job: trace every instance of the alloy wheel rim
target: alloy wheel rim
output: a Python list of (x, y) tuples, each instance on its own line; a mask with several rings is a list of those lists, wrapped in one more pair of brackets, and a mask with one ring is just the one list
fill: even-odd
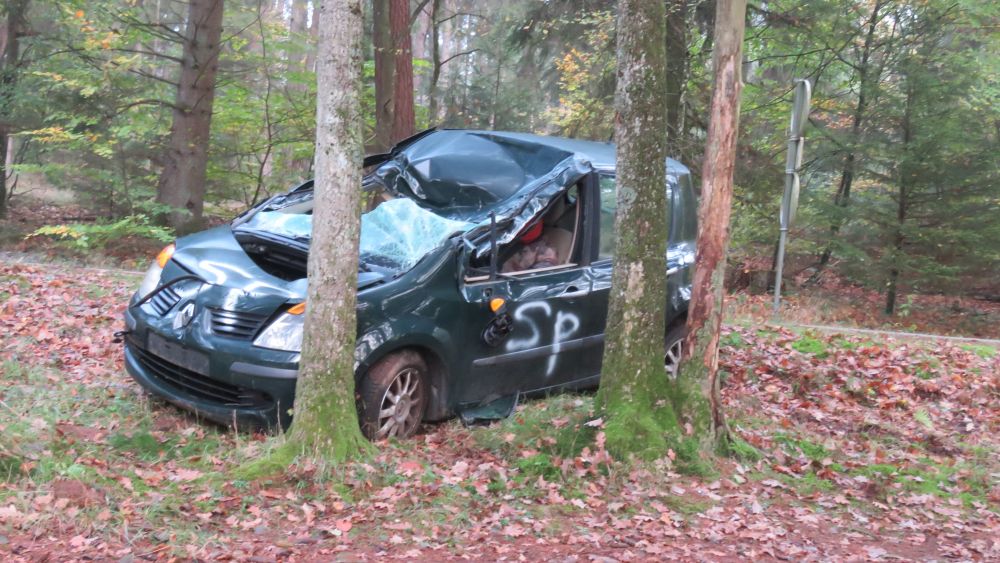
[(413, 368), (406, 368), (399, 372), (387, 388), (380, 403), (377, 438), (385, 438), (408, 435), (414, 431), (420, 420), (422, 398), (419, 373)]
[(669, 378), (674, 379), (677, 377), (678, 368), (682, 358), (682, 349), (683, 339), (674, 342), (668, 347), (664, 357), (664, 362), (667, 372)]

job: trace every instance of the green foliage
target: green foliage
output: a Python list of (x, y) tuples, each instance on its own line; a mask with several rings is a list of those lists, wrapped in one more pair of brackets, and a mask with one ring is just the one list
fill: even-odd
[(132, 215), (113, 222), (79, 223), (62, 225), (44, 226), (31, 233), (27, 237), (49, 236), (72, 248), (80, 250), (87, 250), (97, 248), (106, 248), (110, 245), (126, 237), (137, 237), (150, 239), (166, 243), (171, 242), (176, 237), (170, 228), (150, 224), (148, 217), (140, 215)]
[[(880, 2), (870, 54), (861, 59), (873, 4), (865, 2), (775, 0), (751, 12), (745, 48), (747, 59), (731, 246), (735, 259), (770, 260), (777, 234), (776, 215), (781, 189), (791, 79), (806, 76), (815, 83), (811, 126), (807, 128), (801, 202), (788, 253), (803, 262), (829, 248), (842, 275), (869, 288), (885, 289), (895, 270), (902, 291), (966, 291), (972, 278), (995, 290), (991, 275), (1000, 259), (1000, 180), (995, 157), (999, 142), (994, 125), (1000, 118), (1000, 40), (990, 32), (997, 12), (988, 2)], [(57, 3), (32, 2), (27, 21), (32, 31), (21, 39), (24, 62), (14, 70), (17, 80), (3, 89), (0, 107), (18, 148), (13, 170), (18, 174), (38, 174), (108, 221), (132, 215), (156, 216), (163, 209), (153, 203), (172, 118), (180, 45), (149, 22), (184, 20), (182, 4), (71, 0)], [(433, 105), (428, 98), (433, 68), (430, 28), (420, 15), (414, 29), (417, 124), (523, 130), (609, 140), (614, 89), (616, 25), (613, 2), (517, 1), (484, 3), (471, 15), (444, 3), (437, 14), (440, 72)], [(207, 209), (224, 217), (310, 176), (315, 122), (314, 38), (303, 29), (291, 30), (288, 15), (260, 4), (226, 3), (224, 45), (220, 58), (209, 153)], [(706, 125), (704, 118), (712, 88), (709, 66), (713, 20), (707, 5), (697, 5), (688, 14), (682, 157), (697, 175)], [(366, 140), (374, 130), (374, 66), (370, 51), (364, 64), (362, 105)], [(850, 205), (833, 204), (850, 154), (853, 159)], [(863, 90), (866, 102), (858, 126), (853, 126)], [(898, 312), (905, 316), (913, 310), (903, 296)]]

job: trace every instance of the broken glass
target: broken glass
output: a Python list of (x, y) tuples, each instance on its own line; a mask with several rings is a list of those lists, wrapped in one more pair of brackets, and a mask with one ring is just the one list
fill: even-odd
[(445, 218), (419, 206), (411, 199), (403, 197), (384, 202), (374, 210), (363, 215), (361, 219), (360, 258), (366, 264), (383, 267), (398, 271), (405, 271), (411, 268), (424, 256), (438, 247), (454, 234), (466, 231), (471, 225), (463, 221)]

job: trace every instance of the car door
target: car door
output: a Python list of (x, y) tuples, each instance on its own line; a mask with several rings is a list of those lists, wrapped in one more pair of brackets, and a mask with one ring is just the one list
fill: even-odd
[[(481, 326), (484, 332), (497, 315), (488, 307), (491, 300), (499, 298), (505, 300), (504, 313), (510, 316), (511, 332), (494, 345), (487, 344), (481, 333), (468, 336), (472, 353), (470, 385), (459, 391), (459, 403), (478, 402), (519, 392), (527, 392), (559, 387), (597, 378), (604, 320), (592, 303), (591, 245), (584, 243), (596, 236), (596, 225), (586, 219), (586, 213), (582, 211), (577, 226), (576, 243), (582, 246), (572, 262), (541, 270), (501, 275), (498, 279), (466, 278), (461, 281), (461, 290), (473, 319), (472, 326)], [(587, 200), (582, 196), (577, 205), (585, 206)]]
[[(599, 236), (597, 256), (591, 268), (593, 277), (591, 302), (606, 322), (612, 275), (612, 255), (615, 243), (614, 232), (614, 217), (616, 206), (616, 186), (614, 174), (610, 171), (599, 176)], [(677, 236), (686, 226), (676, 220), (671, 221), (667, 255), (667, 318), (668, 322), (676, 316), (677, 310), (681, 303), (672, 297), (681, 294), (684, 288), (679, 284), (688, 283), (689, 266), (693, 261), (693, 245)], [(666, 195), (668, 212), (675, 218), (682, 214), (672, 212), (679, 198), (678, 179), (675, 175), (668, 174)]]

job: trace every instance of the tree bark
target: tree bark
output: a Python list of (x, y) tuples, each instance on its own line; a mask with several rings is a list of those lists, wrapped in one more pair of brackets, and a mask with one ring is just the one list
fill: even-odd
[(174, 209), (166, 215), (167, 223), (181, 232), (188, 232), (201, 227), (206, 186), (206, 175), (215, 84), (222, 29), (223, 0), (190, 0), (188, 18), (183, 44), (182, 65), (176, 98), (168, 149), (164, 157), (164, 167), (158, 184), (157, 201)]
[(317, 50), (317, 41), (319, 29), (318, 4), (318, 0), (311, 0), (311, 5), (313, 10), (310, 24), (309, 33), (312, 40), (312, 45), (307, 51), (304, 64), (305, 70), (315, 72), (315, 65)]
[(291, 7), (288, 26), (290, 34), (301, 35), (307, 31), (308, 9), (308, 4), (309, 0), (289, 0)]
[(912, 108), (915, 96), (915, 89), (909, 77), (906, 77), (906, 93), (905, 104), (901, 124), (903, 157), (900, 162), (899, 169), (897, 201), (897, 222), (893, 235), (891, 262), (887, 284), (885, 311), (885, 315), (891, 315), (895, 313), (900, 273), (900, 263), (905, 240), (904, 227), (908, 213), (910, 189), (910, 183), (912, 179), (910, 155), (913, 128), (912, 115)]
[(392, 146), (395, 75), (395, 59), (390, 17), (390, 3), (394, 0), (373, 0), (373, 38), (375, 77), (375, 144), (377, 150), (386, 150)]
[(682, 159), (685, 145), (684, 132), (685, 97), (689, 66), (689, 54), (687, 45), (688, 15), (688, 0), (667, 0), (666, 5), (666, 58), (666, 88), (667, 134), (668, 154)]
[(7, 183), (8, 170), (7, 161), (8, 148), (10, 143), (13, 98), (17, 80), (20, 60), (19, 38), (25, 31), (26, 22), (25, 18), (30, 0), (6, 0), (5, 13), (6, 17), (0, 30), (0, 50), (0, 121), (0, 153), (3, 157), (0, 161), (0, 219), (7, 218), (10, 193)]
[(355, 401), (354, 354), (356, 335), (356, 291), (358, 260), (361, 165), (363, 154), (361, 107), (362, 45), (363, 20), (361, 0), (322, 0), (319, 7), (320, 27), (317, 84), (318, 97), (313, 232), (308, 264), (308, 292), (303, 347), (296, 390), (294, 420), (289, 439), (293, 452), (336, 460), (350, 459), (368, 451), (371, 447), (360, 431)]
[(392, 130), (392, 140), (393, 144), (413, 135), (415, 131), (414, 92), (412, 52), (412, 40), (410, 28), (410, 19), (409, 0), (390, 0), (390, 23), (394, 53), (393, 123)]
[(430, 41), (432, 73), (428, 85), (427, 96), (428, 94), (428, 118), (431, 126), (436, 126), (438, 122), (438, 102), (437, 89), (442, 67), (440, 48), (441, 36), (438, 16), (441, 0), (432, 0), (430, 16), (431, 35)]
[(742, 48), (745, 24), (746, 0), (719, 0), (716, 6), (713, 61), (715, 81), (710, 107), (709, 122), (702, 173), (702, 194), (699, 207), (697, 247), (691, 299), (687, 321), (688, 333), (684, 346), (686, 354), (680, 366), (674, 388), (675, 404), (682, 409), (682, 421), (688, 425), (702, 455), (710, 455), (728, 443), (728, 433), (719, 398), (718, 364), (719, 342), (722, 318), (726, 259), (727, 255), (742, 82), (741, 78)]
[(604, 416), (607, 448), (618, 457), (634, 454), (647, 458), (662, 457), (677, 444), (680, 433), (666, 384), (667, 377), (662, 358), (665, 332), (667, 218), (665, 197), (666, 121), (664, 106), (666, 64), (664, 31), (665, 19), (662, 0), (619, 0), (617, 26), (617, 83), (615, 101), (615, 136), (617, 144), (617, 206), (615, 224), (616, 240), (601, 382), (596, 401)]

